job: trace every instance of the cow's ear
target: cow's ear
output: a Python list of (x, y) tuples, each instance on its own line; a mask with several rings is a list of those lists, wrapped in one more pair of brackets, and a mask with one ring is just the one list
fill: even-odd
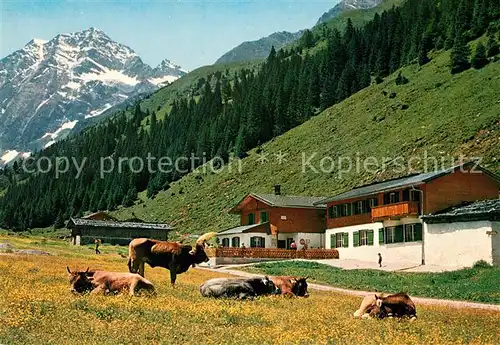
[(66, 267), (69, 274), (71, 274), (72, 273), (69, 267), (68, 266)]
[(293, 284), (297, 283), (297, 279), (296, 278), (292, 278), (288, 281), (291, 281), (289, 282)]
[(376, 293), (375, 296), (376, 300), (380, 299), (380, 298)]

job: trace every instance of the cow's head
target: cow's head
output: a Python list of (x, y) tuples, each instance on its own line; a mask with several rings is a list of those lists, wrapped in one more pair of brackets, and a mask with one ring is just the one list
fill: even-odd
[(205, 251), (206, 243), (209, 239), (215, 236), (217, 234), (214, 232), (210, 232), (200, 236), (196, 242), (193, 249), (190, 251), (190, 255), (194, 255), (194, 263), (200, 264), (199, 263), (210, 261)]
[(301, 297), (305, 297), (305, 298), (309, 297), (308, 290), (308, 285), (306, 280), (310, 277), (304, 277), (302, 278), (293, 278), (289, 281), (292, 283), (292, 291), (294, 295)]
[(67, 270), (69, 274), (69, 278), (71, 287), (70, 290), (71, 292), (82, 293), (86, 291), (92, 290), (92, 286), (93, 287), (88, 275), (89, 273), (89, 269), (88, 267), (86, 271), (71, 271), (67, 265)]
[(383, 300), (381, 296), (380, 298), (379, 296), (375, 294), (376, 301), (375, 305), (376, 303), (376, 306), (380, 308), (381, 307), (382, 307)]
[(261, 282), (264, 287), (264, 291), (269, 294), (280, 294), (281, 292), (279, 288), (279, 287), (276, 286), (272, 280), (267, 277), (269, 276), (265, 276), (265, 277), (261, 279)]

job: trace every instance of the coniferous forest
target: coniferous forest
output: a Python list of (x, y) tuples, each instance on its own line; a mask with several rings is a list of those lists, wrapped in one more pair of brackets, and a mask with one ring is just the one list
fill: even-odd
[[(201, 85), (199, 95), (176, 100), (165, 119), (158, 121), (155, 112), (143, 111), (139, 103), (132, 109), (120, 112), (109, 119), (36, 154), (33, 158), (47, 157), (54, 165), (56, 157), (67, 157), (85, 165), (80, 175), (72, 163), (68, 172), (57, 177), (52, 173), (24, 173), (17, 162), (1, 171), (0, 188), (7, 187), (0, 201), (0, 226), (18, 230), (53, 225), (62, 226), (64, 220), (87, 211), (112, 210), (120, 205), (129, 206), (136, 200), (138, 192), (147, 190), (148, 198), (169, 187), (169, 183), (180, 178), (192, 168), (188, 162), (178, 170), (166, 173), (153, 172), (137, 167), (137, 173), (127, 169), (114, 169), (100, 178), (101, 157), (140, 157), (146, 162), (148, 154), (153, 157), (205, 157), (209, 159), (219, 155), (225, 163), (231, 154), (238, 156), (304, 122), (321, 111), (343, 100), (374, 82), (378, 82), (401, 67), (410, 63), (427, 64), (432, 50), (451, 49), (450, 73), (459, 73), (470, 68), (481, 68), (499, 53), (500, 0), (408, 0), (404, 5), (379, 14), (361, 28), (355, 28), (349, 20), (343, 32), (324, 26), (306, 31), (297, 44), (288, 50), (273, 51), (257, 71), (242, 70), (234, 75), (223, 72), (215, 73)], [(468, 42), (484, 35), (488, 36), (486, 45), (478, 45), (475, 51), (471, 51)], [(320, 42), (326, 42), (325, 49), (318, 48)]]

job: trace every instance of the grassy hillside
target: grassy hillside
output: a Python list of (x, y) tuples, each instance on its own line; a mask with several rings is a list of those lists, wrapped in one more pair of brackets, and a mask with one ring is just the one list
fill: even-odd
[[(371, 86), (343, 102), (332, 107), (300, 126), (250, 152), (250, 156), (240, 161), (236, 159), (220, 173), (200, 172), (191, 173), (172, 185), (170, 189), (161, 193), (153, 200), (145, 199), (133, 207), (116, 211), (119, 218), (128, 218), (133, 211), (137, 217), (152, 221), (163, 221), (171, 223), (181, 230), (198, 233), (210, 230), (220, 230), (238, 224), (239, 219), (226, 213), (241, 197), (250, 192), (271, 192), (273, 184), (282, 183), (282, 191), (287, 194), (310, 195), (330, 195), (377, 179), (405, 175), (408, 171), (396, 173), (391, 170), (391, 165), (385, 170), (380, 168), (374, 173), (350, 171), (339, 176), (338, 166), (330, 173), (317, 173), (309, 169), (302, 173), (303, 152), (307, 157), (316, 153), (312, 163), (318, 170), (321, 157), (327, 156), (337, 160), (340, 155), (355, 158), (374, 157), (389, 162), (399, 156), (408, 159), (412, 157), (414, 167), (422, 167), (425, 153), (446, 159), (447, 165), (453, 165), (451, 159), (462, 154), (468, 157), (483, 157), (483, 166), (500, 173), (500, 100), (497, 93), (500, 88), (500, 62), (495, 62), (480, 70), (472, 70), (453, 76), (448, 72), (449, 53), (445, 52), (434, 56), (432, 62), (421, 68), (415, 64), (400, 70), (409, 80), (409, 84), (396, 86), (394, 74), (380, 84)], [(281, 153), (287, 155), (283, 164), (279, 164), (273, 155)], [(268, 155), (268, 161), (263, 164), (258, 160), (260, 152)]]

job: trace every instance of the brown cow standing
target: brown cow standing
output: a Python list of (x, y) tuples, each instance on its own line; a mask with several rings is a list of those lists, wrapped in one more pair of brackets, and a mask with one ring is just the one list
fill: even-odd
[(104, 294), (108, 292), (118, 292), (127, 291), (132, 297), (137, 291), (144, 290), (154, 294), (155, 290), (153, 284), (149, 281), (137, 274), (131, 273), (125, 273), (102, 271), (89, 271), (89, 268), (85, 271), (71, 271), (67, 266), (67, 270), (70, 276), (71, 292), (83, 293), (88, 291), (92, 294)]
[(134, 273), (138, 273), (144, 277), (145, 262), (152, 267), (164, 267), (170, 271), (171, 285), (174, 287), (177, 275), (186, 272), (192, 266), (208, 261), (209, 259), (205, 252), (206, 241), (217, 234), (214, 231), (201, 236), (196, 242), (194, 249), (189, 245), (184, 245), (179, 242), (170, 242), (144, 238), (140, 238), (132, 240), (129, 245), (129, 257), (128, 264), (129, 272)]
[(269, 278), (273, 281), (273, 282), (280, 290), (282, 295), (286, 297), (291, 297), (295, 296), (308, 298), (309, 296), (307, 289), (307, 281), (308, 277), (279, 276)]

